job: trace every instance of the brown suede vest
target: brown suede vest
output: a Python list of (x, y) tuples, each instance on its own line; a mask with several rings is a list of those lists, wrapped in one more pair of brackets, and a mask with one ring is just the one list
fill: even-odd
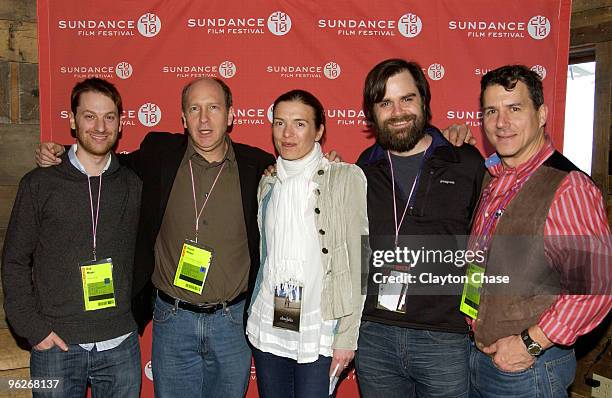
[(509, 275), (510, 284), (483, 284), (478, 315), (474, 329), (474, 337), (478, 348), (483, 348), (503, 337), (519, 334), (525, 329), (537, 323), (542, 313), (554, 303), (560, 290), (559, 274), (548, 264), (544, 249), (544, 227), (549, 210), (556, 191), (561, 182), (572, 168), (561, 162), (560, 168), (556, 167), (561, 159), (568, 161), (556, 152), (533, 174), (507, 206), (496, 227), (489, 249), (485, 275)]

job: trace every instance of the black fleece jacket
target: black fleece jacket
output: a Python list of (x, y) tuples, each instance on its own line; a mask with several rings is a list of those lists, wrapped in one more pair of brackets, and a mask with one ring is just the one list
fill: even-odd
[[(485, 168), (484, 161), (477, 149), (469, 145), (454, 148), (437, 129), (430, 127), (427, 131), (432, 137), (432, 143), (424, 155), (420, 178), (416, 185), (412, 201), (399, 232), (412, 249), (421, 248), (421, 236), (435, 236), (429, 243), (436, 242), (440, 247), (428, 246), (428, 249), (446, 249), (445, 245), (454, 241), (453, 236), (465, 236), (469, 234), (471, 217), (480, 195)], [(378, 286), (371, 280), (376, 268), (371, 266), (366, 300), (362, 319), (402, 327), (449, 332), (464, 333), (468, 331), (463, 314), (459, 312), (460, 291), (437, 293), (426, 285), (413, 284), (409, 287), (405, 315), (377, 308)], [(389, 237), (393, 237), (395, 232), (392, 185), (389, 163), (384, 150), (376, 144), (362, 153), (357, 163), (363, 170), (368, 182), (367, 194), (370, 243), (372, 250), (391, 250)], [(466, 270), (450, 265), (435, 266), (427, 269), (433, 264), (422, 264), (410, 272), (415, 275), (425, 271), (441, 276), (446, 274), (463, 275)], [(397, 206), (398, 211), (405, 209), (408, 193), (399, 192)]]
[[(79, 263), (92, 259), (93, 238), (90, 200), (87, 177), (72, 165), (65, 153), (61, 165), (32, 170), (21, 180), (5, 239), (2, 262), (2, 279), (5, 298), (4, 304), (8, 321), (18, 335), (25, 337), (33, 345), (37, 344), (53, 331), (68, 344), (88, 343), (107, 340), (135, 330), (136, 326), (131, 310), (131, 294), (135, 242), (140, 208), (141, 182), (133, 172), (119, 164), (113, 153), (109, 169), (103, 173), (97, 234), (97, 259), (111, 257), (113, 262), (113, 277), (116, 307), (92, 311), (85, 311)], [(100, 177), (91, 177), (91, 187), (95, 212)]]

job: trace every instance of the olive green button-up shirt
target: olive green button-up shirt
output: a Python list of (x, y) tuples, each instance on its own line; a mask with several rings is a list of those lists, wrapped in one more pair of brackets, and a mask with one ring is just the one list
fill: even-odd
[[(194, 304), (213, 303), (232, 300), (247, 289), (250, 261), (247, 236), (243, 210), (238, 167), (232, 145), (228, 138), (228, 151), (222, 161), (210, 163), (197, 153), (190, 137), (189, 143), (176, 175), (158, 236), (155, 243), (155, 269), (152, 279), (155, 287), (174, 297)], [(198, 212), (209, 195), (208, 201), (199, 220), (198, 243), (213, 249), (213, 259), (201, 295), (178, 287), (173, 284), (183, 244), (186, 239), (195, 240), (195, 230), (196, 214), (194, 203), (190, 169), (189, 160), (191, 160)], [(212, 192), (211, 188), (223, 163), (225, 165)]]

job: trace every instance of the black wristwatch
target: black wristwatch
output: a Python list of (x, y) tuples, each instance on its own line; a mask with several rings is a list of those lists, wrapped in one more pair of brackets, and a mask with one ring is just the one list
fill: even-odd
[(541, 345), (533, 340), (529, 335), (528, 330), (529, 329), (525, 329), (521, 334), (521, 338), (525, 345), (528, 353), (533, 356), (536, 357), (540, 355), (543, 351), (543, 349)]

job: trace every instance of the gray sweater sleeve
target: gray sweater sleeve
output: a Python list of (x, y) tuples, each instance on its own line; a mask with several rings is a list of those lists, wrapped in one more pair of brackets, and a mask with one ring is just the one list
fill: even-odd
[(9, 323), (17, 334), (27, 339), (32, 345), (36, 345), (50, 334), (52, 330), (40, 313), (38, 306), (38, 295), (34, 288), (32, 278), (32, 262), (33, 254), (37, 244), (40, 224), (40, 216), (34, 198), (35, 193), (31, 183), (31, 179), (26, 176), (21, 180), (12, 212), (5, 239), (2, 260), (2, 279), (4, 295), (4, 306)]

